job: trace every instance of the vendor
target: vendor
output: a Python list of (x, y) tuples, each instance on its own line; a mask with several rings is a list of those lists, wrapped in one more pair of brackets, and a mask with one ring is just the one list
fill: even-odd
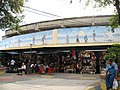
[(26, 66), (23, 62), (21, 68), (18, 69), (19, 74), (17, 75), (22, 75), (22, 72), (26, 73)]

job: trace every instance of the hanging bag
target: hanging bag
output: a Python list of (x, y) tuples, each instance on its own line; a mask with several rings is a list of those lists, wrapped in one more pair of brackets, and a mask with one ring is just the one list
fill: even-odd
[(112, 86), (113, 90), (117, 90), (118, 86), (118, 82), (115, 78), (113, 82), (113, 88)]

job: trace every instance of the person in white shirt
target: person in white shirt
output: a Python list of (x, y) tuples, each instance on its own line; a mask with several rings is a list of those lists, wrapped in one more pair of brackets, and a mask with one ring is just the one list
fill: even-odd
[(12, 59), (10, 63), (11, 69), (12, 70), (14, 71), (16, 61), (15, 63), (15, 60)]
[(113, 85), (114, 78), (118, 79), (117, 78), (118, 72), (118, 65), (114, 62), (113, 61), (111, 58), (109, 58), (108, 63), (106, 66), (106, 79), (105, 77), (106, 81), (106, 84), (107, 90), (111, 90), (111, 89)]
[(48, 70), (49, 66), (47, 64), (45, 67), (46, 72), (48, 72)]
[(15, 65), (15, 60), (11, 60), (11, 65)]
[(33, 62), (30, 66), (30, 73), (34, 73), (35, 71), (35, 67), (34, 69), (35, 66)]
[(23, 62), (21, 68), (22, 69), (26, 70), (26, 66)]
[(18, 74), (21, 75), (22, 75), (23, 72), (26, 73), (26, 66), (23, 62), (21, 68), (18, 69), (18, 72), (22, 74)]

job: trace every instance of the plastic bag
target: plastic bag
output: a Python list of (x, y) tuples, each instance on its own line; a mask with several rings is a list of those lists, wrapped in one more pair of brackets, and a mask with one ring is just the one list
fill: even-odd
[(118, 82), (115, 78), (113, 82), (113, 87), (111, 87), (115, 90), (117, 90), (118, 86)]

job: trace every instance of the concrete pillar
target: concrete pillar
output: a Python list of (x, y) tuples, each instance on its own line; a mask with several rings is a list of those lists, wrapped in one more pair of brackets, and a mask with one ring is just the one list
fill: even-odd
[(99, 58), (99, 51), (95, 51), (97, 52), (94, 52), (96, 57), (96, 74), (99, 74), (100, 73), (100, 69)]
[(58, 30), (56, 28), (54, 31), (53, 29), (52, 36), (52, 42), (53, 44), (57, 44), (58, 42)]

